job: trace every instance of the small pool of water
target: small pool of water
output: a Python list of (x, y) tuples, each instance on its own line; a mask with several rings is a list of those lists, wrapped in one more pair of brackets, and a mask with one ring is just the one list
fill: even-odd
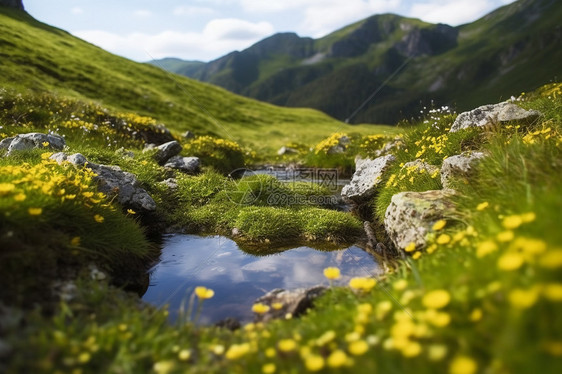
[(258, 256), (247, 253), (240, 249), (234, 241), (221, 236), (171, 235), (165, 237), (160, 262), (150, 270), (150, 285), (142, 300), (159, 307), (169, 306), (171, 320), (177, 319), (182, 303), (186, 304), (195, 287), (202, 286), (215, 290), (215, 297), (204, 302), (203, 312), (199, 321), (203, 324), (212, 324), (231, 316), (242, 322), (249, 322), (254, 318), (250, 308), (257, 298), (276, 288), (291, 289), (321, 284), (328, 285), (328, 281), (323, 275), (323, 269), (332, 266), (339, 267), (343, 276), (334, 282), (335, 285), (345, 285), (352, 277), (376, 275), (380, 270), (373, 257), (357, 246), (335, 251), (323, 251), (307, 247), (300, 247), (265, 256)]

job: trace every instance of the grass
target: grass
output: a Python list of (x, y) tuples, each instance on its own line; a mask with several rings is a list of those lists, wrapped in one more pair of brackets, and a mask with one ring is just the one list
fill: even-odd
[[(187, 371), (224, 372), (311, 372), (315, 371), (366, 372), (472, 373), (489, 371), (557, 373), (562, 352), (560, 312), (562, 296), (562, 238), (557, 226), (561, 208), (562, 134), (560, 85), (548, 87), (524, 100), (521, 105), (542, 110), (545, 115), (540, 121), (526, 128), (511, 125), (488, 132), (461, 132), (453, 136), (446, 136), (452, 117), (445, 114), (434, 123), (419, 123), (405, 135), (405, 147), (394, 151), (401, 162), (412, 161), (420, 151), (427, 161), (436, 164), (444, 157), (468, 148), (481, 150), (489, 156), (480, 163), (471, 184), (459, 184), (456, 200), (458, 221), (450, 221), (430, 236), (427, 248), (394, 265), (393, 270), (379, 279), (375, 287), (357, 288), (367, 280), (359, 279), (347, 287), (332, 288), (316, 302), (316, 307), (301, 318), (275, 321), (266, 325), (250, 324), (235, 332), (209, 327), (197, 327), (190, 323), (173, 326), (166, 323), (167, 311), (137, 306), (136, 301), (101, 282), (79, 277), (78, 295), (70, 303), (62, 303), (51, 317), (39, 314), (26, 314), (27, 327), (8, 326), (7, 341), (16, 353), (9, 362), (10, 371), (50, 372), (61, 368), (65, 370), (175, 373)], [(190, 207), (191, 222), (208, 219), (211, 225), (229, 227), (234, 224), (252, 240), (283, 238), (290, 234), (341, 237), (361, 228), (360, 224), (349, 215), (304, 204), (296, 207), (266, 205), (267, 198), (279, 192), (308, 191), (306, 186), (286, 186), (264, 176), (253, 177), (247, 183), (237, 184), (213, 171), (200, 176), (178, 176), (179, 191), (166, 203)], [(241, 207), (229, 199), (227, 192), (256, 192), (261, 184), (268, 186), (252, 205)], [(387, 183), (380, 192), (409, 189), (415, 186), (406, 178), (396, 177), (397, 185)], [(40, 165), (42, 156), (38, 152), (24, 157)], [(439, 188), (438, 184), (421, 184), (428, 188)], [(375, 204), (386, 204), (379, 198)], [(99, 158), (115, 156), (99, 154)]]
[[(2, 63), (0, 67), (0, 83), (3, 87), (15, 89), (22, 94), (29, 90), (38, 93), (53, 92), (63, 97), (70, 97), (83, 102), (93, 102), (116, 112), (133, 112), (138, 115), (152, 117), (159, 123), (164, 123), (178, 135), (189, 129), (198, 135), (209, 135), (233, 141), (262, 153), (273, 154), (283, 145), (296, 141), (313, 143), (332, 133), (349, 126), (315, 110), (282, 108), (238, 96), (217, 87), (167, 73), (154, 66), (136, 63), (108, 53), (65, 32), (39, 22), (25, 13), (2, 7), (0, 11), (0, 38)], [(25, 121), (31, 115), (26, 112), (18, 112), (13, 114), (18, 124)], [(369, 125), (354, 127), (354, 131), (365, 133), (373, 131)], [(269, 142), (263, 142), (264, 136)]]

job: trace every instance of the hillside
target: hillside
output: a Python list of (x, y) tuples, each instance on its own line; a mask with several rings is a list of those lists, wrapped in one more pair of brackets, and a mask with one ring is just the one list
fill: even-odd
[(204, 65), (180, 64), (176, 62), (172, 68), (156, 60), (152, 63), (166, 69), (221, 86), (233, 92), (288, 107), (309, 107), (321, 110), (340, 120), (346, 120), (371, 93), (381, 86), (388, 78), (397, 73), (378, 94), (375, 100), (353, 119), (353, 123), (393, 123), (405, 117), (416, 115), (423, 106), (453, 106), (460, 111), (533, 89), (560, 76), (561, 68), (556, 62), (562, 58), (562, 30), (559, 23), (562, 18), (562, 3), (554, 0), (519, 0), (492, 13), (473, 23), (456, 27), (430, 24), (390, 14), (373, 16), (316, 40), (289, 33), (274, 35), (240, 52), (234, 52)]
[[(282, 108), (232, 94), (225, 90), (214, 86), (171, 74), (149, 65), (136, 63), (109, 53), (71, 35), (64, 31), (39, 22), (23, 11), (0, 7), (0, 86), (21, 91), (50, 92), (87, 101), (94, 101), (110, 108), (152, 117), (177, 133), (190, 130), (199, 135), (212, 135), (232, 140), (256, 149), (266, 148), (276, 150), (283, 145), (295, 141), (314, 143), (333, 132), (341, 130), (345, 125), (316, 110)], [(364, 132), (373, 127), (353, 127), (353, 131)], [(261, 140), (262, 136), (267, 136), (270, 141), (265, 145)]]

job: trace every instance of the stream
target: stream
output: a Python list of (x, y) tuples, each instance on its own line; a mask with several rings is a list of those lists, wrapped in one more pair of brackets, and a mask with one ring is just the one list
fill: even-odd
[(233, 240), (220, 236), (204, 236), (172, 234), (164, 238), (163, 248), (159, 263), (150, 270), (150, 284), (142, 300), (159, 307), (168, 305), (171, 321), (175, 320), (181, 315), (182, 303), (186, 306), (195, 287), (204, 286), (215, 291), (214, 297), (205, 301), (202, 315), (199, 321), (202, 324), (212, 324), (231, 316), (243, 323), (251, 322), (253, 318), (251, 307), (257, 298), (276, 288), (290, 289), (315, 286), (319, 284), (328, 285), (328, 281), (323, 274), (323, 269), (331, 266), (338, 267), (343, 275), (333, 285), (346, 285), (352, 277), (361, 277), (373, 275), (380, 271), (372, 255), (355, 246), (340, 250), (324, 251), (304, 246), (286, 250), (282, 252), (263, 256), (248, 253), (241, 249)]
[[(221, 236), (205, 236), (172, 234), (164, 237), (160, 261), (149, 271), (150, 281), (149, 287), (142, 300), (159, 307), (168, 306), (171, 321), (186, 317), (185, 311), (196, 286), (204, 286), (215, 291), (214, 297), (204, 302), (203, 312), (198, 322), (202, 324), (212, 324), (231, 317), (243, 323), (251, 322), (253, 318), (251, 308), (255, 300), (275, 288), (291, 289), (312, 287), (319, 284), (328, 285), (328, 281), (323, 274), (324, 267), (338, 267), (343, 275), (333, 285), (346, 285), (352, 277), (371, 276), (381, 272), (373, 256), (357, 246), (336, 250), (324, 250), (303, 246), (274, 251), (269, 254), (258, 253), (254, 250), (245, 250), (232, 240)], [(247, 172), (243, 175), (260, 174), (272, 175), (282, 182), (316, 182), (328, 187), (336, 197), (340, 198), (341, 189), (349, 180), (340, 178), (333, 169), (283, 169), (265, 168), (260, 170)], [(337, 208), (346, 211), (349, 207), (344, 204)]]

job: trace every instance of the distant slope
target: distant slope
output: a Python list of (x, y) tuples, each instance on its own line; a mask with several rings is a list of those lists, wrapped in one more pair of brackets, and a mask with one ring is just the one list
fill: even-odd
[(171, 74), (150, 65), (137, 63), (111, 54), (63, 31), (37, 21), (23, 11), (0, 7), (0, 87), (14, 88), (18, 90), (51, 91), (60, 94), (99, 102), (106, 106), (154, 117), (177, 132), (191, 130), (198, 134), (209, 134), (231, 139), (252, 147), (272, 150), (292, 141), (315, 142), (335, 131), (377, 131), (372, 127), (355, 127), (345, 130), (346, 125), (320, 112), (309, 109), (291, 109), (278, 107), (235, 95), (221, 88)]
[(246, 96), (290, 107), (309, 107), (319, 109), (341, 120), (345, 119), (374, 91), (393, 76), (371, 103), (355, 118), (354, 122), (393, 123), (402, 118), (418, 113), (421, 107), (429, 105), (455, 105), (460, 111), (477, 105), (500, 100), (502, 95), (517, 95), (522, 91), (531, 90), (553, 79), (561, 78), (562, 68), (562, 2), (554, 0), (519, 0), (492, 13), (473, 23), (454, 28), (446, 25), (434, 25), (390, 14), (374, 16), (339, 30), (321, 39), (300, 38), (295, 34), (276, 34), (241, 52), (234, 52), (209, 63), (183, 71), (181, 65), (172, 70), (205, 82), (210, 82)]

